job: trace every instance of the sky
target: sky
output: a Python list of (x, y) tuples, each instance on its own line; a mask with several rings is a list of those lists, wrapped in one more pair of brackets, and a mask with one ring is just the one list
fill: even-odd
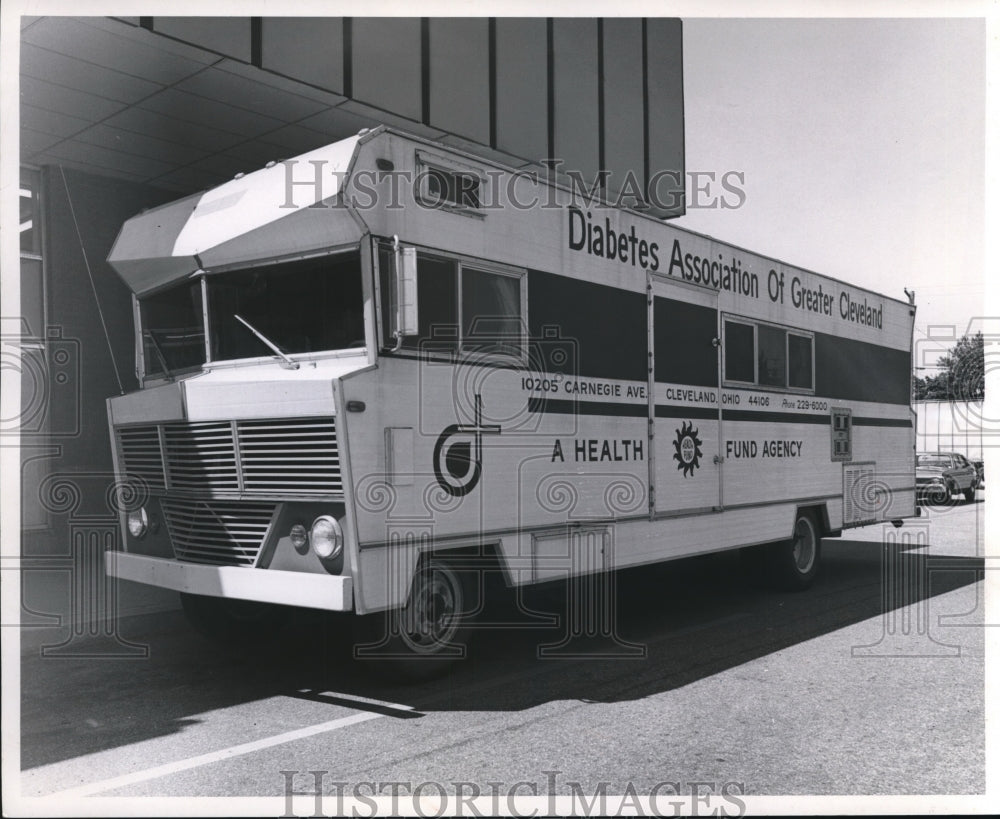
[[(618, 0), (613, 6), (606, 0), (493, 0), (472, 6), (447, 0), (367, 0), (293, 0), (294, 13), (585, 15), (673, 15), (683, 19), (686, 163), (688, 171), (744, 173), (745, 203), (738, 209), (692, 209), (676, 223), (768, 256), (902, 299), (904, 286), (917, 293), (916, 339), (965, 332), (971, 319), (984, 315), (984, 180), (986, 104), (986, 24), (982, 18), (890, 18), (891, 14), (996, 13), (995, 4), (955, 0), (872, 1), (775, 0), (771, 2)], [(272, 5), (254, 0), (210, 0), (171, 4), (171, 13), (274, 14)], [(107, 0), (79, 0), (59, 13), (108, 13)], [(795, 18), (787, 15), (829, 13), (885, 15), (881, 18)], [(165, 8), (156, 1), (134, 4), (137, 14)], [(700, 17), (735, 13), (786, 17)]]
[(917, 292), (916, 340), (943, 335), (942, 325), (964, 334), (972, 318), (984, 315), (984, 181), (986, 104), (985, 23), (979, 19), (703, 19), (683, 17), (686, 158), (688, 171), (743, 171), (746, 200), (739, 209), (691, 209), (677, 224), (788, 262), (902, 299), (904, 286)]

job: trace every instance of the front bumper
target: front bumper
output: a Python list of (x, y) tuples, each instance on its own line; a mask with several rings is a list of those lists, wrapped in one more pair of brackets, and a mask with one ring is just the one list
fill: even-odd
[(918, 500), (926, 503), (943, 504), (949, 503), (952, 495), (951, 489), (946, 482), (940, 479), (935, 479), (923, 480), (918, 479), (916, 487), (916, 496)]
[(112, 577), (193, 594), (333, 611), (349, 611), (353, 609), (353, 587), (351, 577), (232, 566), (217, 566), (183, 563), (176, 560), (110, 551), (106, 554), (106, 573)]

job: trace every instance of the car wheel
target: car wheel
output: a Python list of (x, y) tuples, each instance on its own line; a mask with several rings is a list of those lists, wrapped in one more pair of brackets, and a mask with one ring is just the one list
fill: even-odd
[(804, 590), (812, 584), (819, 573), (821, 554), (821, 537), (819, 527), (813, 514), (809, 511), (799, 511), (796, 517), (792, 538), (772, 545), (769, 552), (770, 575), (775, 585), (781, 589), (791, 591)]
[(923, 502), (929, 505), (942, 507), (950, 504), (950, 494), (949, 490), (946, 486), (939, 484), (933, 484), (922, 491), (921, 495)]
[(966, 501), (971, 503), (975, 501), (976, 492), (976, 488), (977, 487), (973, 486), (963, 491), (964, 496)]
[(433, 559), (422, 563), (415, 574), (407, 605), (389, 612), (355, 618), (355, 658), (369, 663), (365, 666), (381, 676), (397, 676), (412, 680), (429, 679), (444, 673), (468, 656), (473, 616), (466, 611), (466, 589), (462, 578), (445, 560)]

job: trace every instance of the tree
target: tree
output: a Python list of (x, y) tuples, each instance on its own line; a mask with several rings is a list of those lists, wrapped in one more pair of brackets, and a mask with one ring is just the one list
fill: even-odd
[(984, 340), (981, 331), (971, 336), (964, 336), (944, 355), (939, 358), (937, 364), (942, 369), (940, 373), (922, 378), (913, 377), (914, 400), (936, 399), (941, 400), (980, 400), (984, 398), (985, 390), (985, 371)]

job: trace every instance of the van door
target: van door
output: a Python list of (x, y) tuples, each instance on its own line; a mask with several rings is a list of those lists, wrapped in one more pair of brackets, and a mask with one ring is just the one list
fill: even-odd
[(649, 316), (650, 383), (651, 441), (650, 481), (654, 496), (651, 511), (658, 515), (666, 515), (718, 510), (721, 500), (719, 353), (719, 315), (717, 291), (692, 286), (651, 274)]

